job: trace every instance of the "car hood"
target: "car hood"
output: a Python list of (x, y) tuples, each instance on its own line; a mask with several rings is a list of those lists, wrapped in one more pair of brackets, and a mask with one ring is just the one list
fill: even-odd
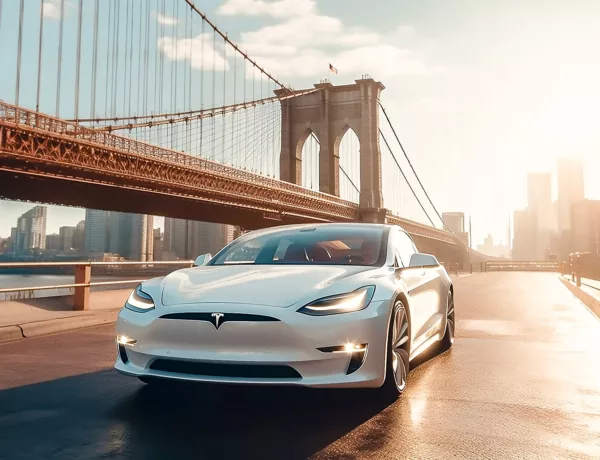
[(162, 304), (167, 306), (202, 303), (226, 303), (253, 304), (278, 307), (288, 307), (306, 298), (317, 298), (335, 293), (328, 289), (333, 284), (374, 268), (372, 267), (350, 266), (280, 265), (222, 265), (190, 268), (176, 271), (163, 278)]

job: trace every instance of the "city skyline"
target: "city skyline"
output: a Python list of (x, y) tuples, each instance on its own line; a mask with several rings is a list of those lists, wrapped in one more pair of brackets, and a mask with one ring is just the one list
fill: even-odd
[[(244, 2), (225, 0), (206, 4), (206, 13), (259, 62), (296, 88), (310, 87), (327, 75), (334, 84), (348, 83), (368, 72), (388, 86), (381, 97), (391, 117), (401, 129), (399, 133), (415, 166), (439, 211), (460, 211), (473, 218), (473, 244), (481, 243), (490, 232), (496, 241), (504, 238), (509, 213), (526, 205), (527, 173), (536, 170), (554, 170), (557, 158), (569, 155), (580, 156), (585, 163), (586, 198), (600, 199), (600, 182), (592, 179), (600, 167), (600, 140), (595, 133), (598, 119), (593, 109), (600, 101), (600, 68), (591, 57), (599, 54), (600, 34), (592, 18), (600, 12), (598, 1), (547, 2), (544, 8), (536, 8), (536, 2), (511, 0), (499, 4), (460, 0), (448, 5), (431, 0), (416, 3), (401, 1), (378, 5), (377, 23), (365, 2), (350, 0), (340, 9), (332, 2), (304, 0), (293, 1), (293, 8), (281, 8), (286, 2), (276, 1), (273, 11), (264, 7), (257, 10), (242, 7)], [(56, 37), (59, 16), (55, 2), (45, 2), (56, 7), (47, 9), (45, 33), (51, 45)], [(65, 36), (70, 45), (75, 33), (76, 9), (66, 4)], [(11, 72), (0, 75), (0, 92), (14, 89)], [(51, 87), (55, 78), (53, 61), (47, 55), (43, 64)], [(42, 93), (41, 110), (53, 113), (54, 98)], [(4, 21), (0, 43), (6, 43), (15, 26)], [(63, 90), (61, 108), (72, 110), (72, 94)], [(37, 42), (26, 34), (23, 45), (26, 52), (37, 49)], [(31, 107), (35, 95), (24, 88), (21, 101)], [(84, 50), (83, 76), (88, 76), (90, 53)], [(9, 17), (16, 5), (6, 2), (4, 18)], [(74, 72), (64, 72), (65, 86), (72, 83)], [(169, 34), (173, 24), (183, 20), (170, 17), (166, 27)], [(328, 61), (338, 69), (338, 75), (328, 73)], [(561, 55), (562, 65), (556, 70), (556, 53)], [(79, 216), (82, 212), (72, 209), (64, 213)], [(462, 180), (466, 170), (470, 180)], [(82, 99), (83, 108), (90, 98)], [(12, 47), (6, 51), (13, 57)]]

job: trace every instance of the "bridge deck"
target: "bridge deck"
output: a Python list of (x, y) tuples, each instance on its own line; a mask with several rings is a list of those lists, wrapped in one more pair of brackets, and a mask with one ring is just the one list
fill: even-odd
[(138, 382), (115, 374), (111, 369), (114, 350), (113, 327), (101, 327), (0, 345), (0, 452), (3, 458), (18, 459), (41, 458), (275, 458), (447, 458), (598, 458), (600, 454), (600, 322), (561, 285), (554, 273), (489, 273), (469, 276), (456, 281), (458, 330), (455, 348), (449, 353), (423, 360), (410, 374), (407, 394), (389, 407), (361, 392), (333, 392), (223, 388), (153, 396)]

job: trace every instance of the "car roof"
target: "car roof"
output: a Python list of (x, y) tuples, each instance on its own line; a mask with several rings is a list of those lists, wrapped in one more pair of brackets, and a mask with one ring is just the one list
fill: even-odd
[(392, 225), (372, 223), (313, 223), (309, 224), (297, 224), (285, 225), (256, 230), (251, 232), (253, 236), (264, 235), (281, 231), (298, 230), (314, 228), (338, 228), (343, 229), (352, 228), (361, 229), (359, 228), (382, 229), (386, 227), (392, 227)]

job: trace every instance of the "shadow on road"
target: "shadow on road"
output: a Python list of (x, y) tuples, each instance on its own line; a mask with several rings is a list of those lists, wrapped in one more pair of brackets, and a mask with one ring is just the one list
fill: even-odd
[[(183, 384), (168, 390), (154, 388), (108, 370), (0, 391), (0, 451), (12, 459), (45, 458), (116, 458), (139, 459), (185, 458), (303, 459), (311, 456), (381, 412), (395, 401), (384, 400), (371, 390), (317, 390), (277, 387), (272, 388)], [(376, 450), (386, 441), (384, 426), (360, 440), (365, 450)], [(418, 366), (433, 356), (435, 352), (418, 359), (413, 365)], [(379, 423), (385, 424), (387, 419), (384, 415)]]

